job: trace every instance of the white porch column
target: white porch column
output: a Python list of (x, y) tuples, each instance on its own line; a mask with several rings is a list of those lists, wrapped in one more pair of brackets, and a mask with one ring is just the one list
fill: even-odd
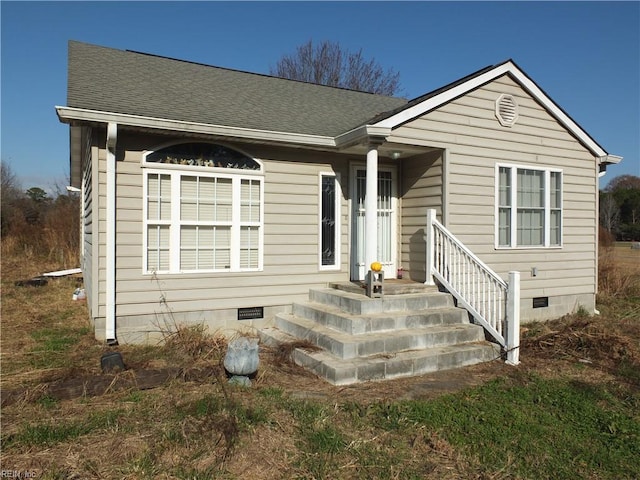
[(378, 143), (370, 143), (367, 151), (366, 174), (365, 218), (365, 273), (369, 270), (372, 262), (377, 261), (378, 218), (377, 211), (378, 189)]

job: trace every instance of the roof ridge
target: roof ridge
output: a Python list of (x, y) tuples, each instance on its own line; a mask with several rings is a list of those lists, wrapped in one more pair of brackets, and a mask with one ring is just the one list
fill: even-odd
[(320, 84), (312, 82), (294, 79), (291, 79), (263, 73), (218, 66), (195, 61), (182, 59), (156, 54), (126, 49), (125, 52), (138, 54), (174, 61), (192, 64), (205, 67), (212, 68), (249, 75), (253, 75), (273, 79), (310, 85), (318, 87), (329, 88), (364, 94), (373, 95), (381, 97), (398, 98), (402, 98), (386, 95), (378, 94), (371, 92), (330, 85)]

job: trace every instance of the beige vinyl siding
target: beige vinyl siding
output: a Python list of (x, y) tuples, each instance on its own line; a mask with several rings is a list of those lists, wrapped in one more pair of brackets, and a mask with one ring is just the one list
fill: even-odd
[[(117, 161), (116, 264), (116, 330), (136, 324), (136, 319), (167, 315), (169, 309), (176, 320), (191, 318), (199, 311), (209, 321), (217, 311), (234, 318), (221, 319), (221, 326), (228, 327), (229, 323), (243, 324), (235, 320), (235, 308), (260, 306), (288, 308), (293, 301), (307, 298), (310, 287), (324, 286), (331, 281), (348, 280), (348, 203), (345, 197), (348, 159), (336, 155), (250, 146), (226, 145), (248, 154), (262, 163), (264, 172), (264, 271), (254, 272), (192, 273), (186, 274), (147, 274), (143, 272), (143, 168), (141, 163), (145, 149), (151, 149), (166, 142), (167, 138), (135, 135), (120, 131), (117, 150), (124, 150), (124, 156)], [(336, 271), (319, 271), (319, 172), (335, 172), (339, 174), (342, 188), (341, 209), (341, 269)], [(100, 314), (104, 316), (105, 282), (105, 259), (100, 257)], [(99, 202), (102, 220), (106, 216), (106, 199), (102, 195)], [(98, 238), (103, 246), (106, 238), (103, 232)], [(101, 177), (101, 192), (104, 187), (104, 172)], [(102, 221), (100, 231), (105, 232), (106, 224)], [(101, 149), (101, 160), (106, 156)]]
[(83, 273), (83, 285), (85, 290), (90, 318), (93, 324), (98, 311), (98, 270), (99, 258), (97, 238), (97, 215), (94, 215), (94, 205), (99, 204), (96, 200), (97, 196), (98, 175), (94, 175), (94, 165), (97, 165), (97, 158), (98, 150), (92, 145), (92, 129), (87, 127), (82, 133), (86, 136), (83, 140), (84, 148), (82, 154), (82, 184), (84, 188), (83, 193), (83, 216), (81, 220), (82, 235), (83, 241), (81, 266)]
[[(406, 124), (393, 133), (394, 141), (419, 143), (448, 149), (448, 169), (446, 173), (448, 196), (447, 227), (477, 255), (505, 279), (511, 269), (520, 271), (522, 280), (522, 311), (524, 319), (549, 318), (577, 309), (580, 304), (590, 310), (594, 308), (596, 268), (596, 229), (597, 173), (595, 158), (524, 90), (506, 75)], [(563, 182), (563, 246), (559, 248), (533, 248), (495, 249), (495, 163), (509, 164), (515, 166), (561, 169)], [(495, 101), (501, 93), (513, 94), (519, 106), (519, 118), (513, 127), (502, 127), (494, 115)], [(532, 297), (550, 296), (550, 308), (531, 309)], [(536, 266), (539, 274), (534, 278), (530, 270)]]
[(425, 244), (424, 240), (427, 209), (434, 208), (442, 214), (443, 152), (439, 150), (406, 159), (402, 164), (402, 178), (400, 210), (400, 257), (399, 266), (403, 267), (408, 277), (415, 281), (424, 282), (426, 278), (425, 263)]

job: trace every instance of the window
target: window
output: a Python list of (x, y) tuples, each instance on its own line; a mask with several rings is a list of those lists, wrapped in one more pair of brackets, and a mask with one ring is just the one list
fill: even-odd
[(559, 247), (562, 243), (562, 172), (557, 170), (497, 165), (497, 214), (496, 237), (497, 247)]
[(181, 144), (162, 149), (146, 156), (144, 177), (145, 181), (145, 272), (172, 273), (210, 271), (235, 271), (258, 270), (262, 269), (262, 215), (263, 207), (262, 177), (258, 171), (261, 167), (255, 160), (222, 146), (207, 144)]
[(320, 179), (320, 269), (340, 269), (340, 189), (338, 180), (335, 174), (331, 173), (321, 173)]

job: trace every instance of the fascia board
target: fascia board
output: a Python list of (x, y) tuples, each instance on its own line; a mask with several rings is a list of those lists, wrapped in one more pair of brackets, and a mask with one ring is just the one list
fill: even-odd
[(602, 156), (598, 158), (599, 162), (602, 164), (618, 164), (622, 161), (623, 157), (615, 155), (607, 154), (609, 155)]
[(79, 121), (109, 123), (115, 123), (121, 125), (179, 131), (183, 132), (222, 136), (264, 141), (326, 147), (335, 147), (336, 143), (333, 137), (294, 133), (242, 128), (165, 119), (83, 109), (71, 107), (56, 106), (56, 112), (61, 122), (66, 123), (73, 121)]
[(453, 100), (507, 72), (507, 65), (501, 65), (495, 69), (480, 75), (468, 81), (443, 92), (387, 118), (375, 124), (377, 126), (385, 127), (393, 129), (400, 125)]
[(513, 63), (509, 61), (465, 82), (381, 121), (374, 125), (393, 129), (415, 118), (465, 94), (505, 74), (510, 74), (566, 128), (576, 137), (597, 157), (608, 155), (591, 137), (553, 102), (542, 90)]
[(340, 135), (335, 138), (335, 143), (338, 148), (343, 148), (366, 141), (372, 138), (382, 138), (386, 139), (391, 133), (391, 128), (369, 125), (364, 125), (362, 126)]

